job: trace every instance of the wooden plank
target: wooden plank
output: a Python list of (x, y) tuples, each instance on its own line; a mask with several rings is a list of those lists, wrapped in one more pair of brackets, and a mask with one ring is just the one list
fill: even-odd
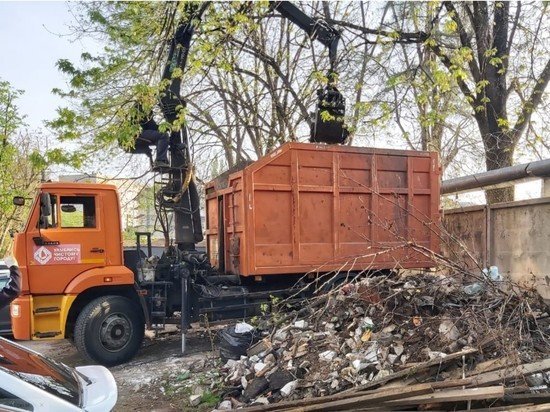
[(491, 386), (493, 387), (463, 389), (445, 390), (423, 395), (413, 396), (403, 399), (389, 401), (384, 403), (384, 405), (391, 406), (400, 406), (419, 405), (429, 403), (433, 403), (462, 402), (470, 400), (496, 399), (504, 397), (504, 388), (501, 386)]
[(427, 394), (433, 391), (430, 384), (420, 384), (407, 387), (394, 389), (386, 391), (350, 398), (341, 399), (331, 402), (314, 405), (309, 405), (299, 409), (293, 409), (292, 412), (321, 412), (344, 411), (354, 410), (357, 406), (364, 406), (370, 404), (382, 404), (387, 401), (399, 399), (406, 397), (417, 396), (423, 394)]
[(416, 384), (430, 382), (437, 373), (440, 367), (439, 366), (435, 366), (417, 373), (413, 376), (409, 376), (399, 379), (388, 382), (378, 389), (385, 389), (399, 387), (407, 386)]
[[(388, 406), (383, 406), (379, 407), (375, 407), (355, 408), (354, 407), (353, 412), (387, 412), (389, 411)], [(408, 412), (414, 412), (418, 411), (418, 407), (413, 407), (413, 409), (408, 409), (410, 408), (405, 409), (402, 407), (396, 407), (395, 411)], [(429, 412), (448, 412), (448, 410), (433, 409), (429, 409)], [(475, 412), (477, 411), (475, 410), (471, 410)]]
[[(383, 387), (378, 389), (345, 394), (341, 392), (322, 397), (312, 398), (307, 398), (294, 401), (280, 402), (275, 404), (250, 407), (247, 408), (247, 412), (254, 412), (276, 410), (280, 411), (285, 410), (293, 410), (293, 408), (321, 403), (325, 403), (338, 400), (355, 398), (367, 395), (377, 396), (379, 400), (383, 397), (390, 396), (395, 393), (402, 394), (404, 387), (394, 388)], [(433, 382), (429, 384), (432, 390), (463, 386), (469, 385), (471, 382), (471, 378), (466, 379), (450, 380), (437, 382)], [(416, 387), (413, 384), (408, 387)], [(416, 386), (421, 385), (426, 385), (424, 384), (417, 384)]]
[(520, 365), (516, 367), (501, 369), (496, 371), (484, 373), (473, 377), (473, 380), (471, 386), (485, 386), (506, 381), (507, 380), (512, 378), (550, 370), (550, 358), (534, 363)]
[[(510, 366), (515, 366), (521, 363), (517, 354), (513, 354), (511, 355), (478, 363), (473, 369), (467, 370), (464, 373), (466, 377), (477, 375), (483, 373), (490, 372)], [(463, 373), (462, 369), (458, 368), (458, 369), (451, 371), (449, 375), (449, 379), (456, 379), (461, 378)]]
[(528, 393), (517, 394), (519, 393), (507, 395), (507, 402), (515, 404), (523, 402), (529, 402), (538, 403), (542, 402), (546, 403), (550, 403), (550, 393), (546, 392), (538, 393), (532, 393), (526, 392)]
[(523, 408), (523, 407), (515, 409), (515, 411), (520, 412), (545, 412), (550, 411), (550, 403), (546, 403), (544, 404), (534, 405), (529, 407)]
[(431, 385), (434, 390), (451, 388), (461, 386), (466, 386), (472, 383), (472, 378), (464, 378), (466, 379), (446, 380), (434, 382), (431, 382)]
[(472, 411), (479, 412), (546, 412), (550, 410), (550, 403), (536, 405), (530, 404), (515, 405), (499, 407), (495, 407), (479, 409), (475, 409), (456, 411), (459, 412), (468, 412)]
[(296, 408), (284, 409), (285, 411), (294, 412), (311, 412), (348, 411), (369, 404), (375, 404), (397, 399), (425, 394), (427, 394), (433, 391), (430, 384), (420, 384), (408, 387), (393, 389), (385, 392), (368, 394), (368, 395), (359, 396), (348, 399), (343, 399), (330, 402), (324, 402), (321, 404), (307, 405)]
[[(431, 382), (413, 382), (414, 385), (425, 383), (429, 383), (434, 390), (441, 389), (451, 388), (461, 386), (466, 386), (472, 384), (472, 378), (466, 378), (464, 379), (458, 379), (452, 380), (448, 379), (439, 381)], [(370, 393), (376, 393), (385, 391), (391, 389), (398, 388), (402, 388), (406, 386), (412, 386), (406, 381), (398, 381), (373, 390), (367, 392)], [(351, 394), (338, 393), (331, 396), (349, 397)], [(400, 382), (404, 383), (401, 386), (392, 384)], [(365, 391), (361, 392), (357, 393), (361, 395), (368, 393)]]
[(471, 409), (456, 411), (457, 412), (468, 412), (472, 411), (479, 412), (506, 412), (510, 411), (514, 412), (517, 411), (521, 411), (525, 410), (521, 408), (526, 408), (534, 405), (532, 404), (534, 403), (525, 403), (527, 404), (517, 405), (512, 405), (497, 407), (480, 408), (476, 409)]
[(347, 393), (364, 390), (379, 386), (394, 380), (413, 376), (418, 373), (433, 366), (446, 364), (463, 356), (470, 355), (479, 351), (476, 349), (472, 348), (451, 354), (450, 354), (443, 358), (439, 358), (424, 362), (392, 374), (380, 379), (375, 379), (370, 382), (342, 392), (340, 393)]

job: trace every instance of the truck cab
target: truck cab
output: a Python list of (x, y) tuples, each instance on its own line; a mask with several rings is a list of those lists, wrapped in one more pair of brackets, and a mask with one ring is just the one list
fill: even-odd
[(32, 205), (24, 231), (15, 235), (14, 244), (14, 254), (19, 263), (23, 276), (22, 295), (11, 304), (11, 313), (13, 333), (16, 339), (29, 340), (47, 340), (71, 338), (80, 350), (93, 359), (97, 359), (100, 352), (104, 364), (115, 364), (132, 357), (139, 348), (144, 332), (145, 316), (134, 280), (134, 273), (124, 265), (119, 198), (115, 186), (102, 184), (51, 182), (42, 184)]

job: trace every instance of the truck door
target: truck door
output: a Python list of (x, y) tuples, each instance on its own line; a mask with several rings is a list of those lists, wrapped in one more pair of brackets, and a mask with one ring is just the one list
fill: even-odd
[(97, 195), (71, 194), (56, 193), (49, 196), (50, 205), (47, 214), (34, 212), (33, 215), (36, 219), (27, 230), (27, 249), (30, 294), (61, 294), (72, 280), (81, 273), (93, 268), (105, 266), (106, 260), (105, 234), (99, 206), (99, 199)]

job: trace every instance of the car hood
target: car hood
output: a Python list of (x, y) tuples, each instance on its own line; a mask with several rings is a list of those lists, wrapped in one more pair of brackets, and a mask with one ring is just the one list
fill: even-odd
[(83, 366), (75, 367), (76, 371), (83, 376), (79, 376), (81, 380), (82, 390), (82, 409), (88, 412), (104, 412), (112, 410), (116, 404), (118, 395), (116, 383), (114, 377), (108, 369), (102, 366), (96, 365), (91, 366)]

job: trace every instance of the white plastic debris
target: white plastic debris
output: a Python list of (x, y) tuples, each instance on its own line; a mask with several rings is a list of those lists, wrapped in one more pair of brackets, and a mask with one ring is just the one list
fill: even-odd
[[(503, 276), (500, 274), (497, 266), (491, 266), (487, 269), (486, 267), (481, 271), (486, 279), (499, 283), (499, 282), (503, 281)], [(465, 293), (472, 296), (477, 294), (483, 291), (484, 287), (481, 283), (477, 282), (469, 285), (466, 285), (463, 289)]]
[(298, 328), (299, 329), (305, 329), (307, 326), (307, 322), (304, 320), (299, 320), (294, 323), (294, 327)]
[(259, 397), (255, 399), (254, 403), (256, 404), (267, 405), (269, 404), (269, 400), (265, 397)]
[(201, 403), (202, 399), (202, 395), (191, 395), (189, 398), (189, 402), (191, 406), (195, 407), (199, 405)]
[(249, 332), (253, 330), (254, 328), (254, 327), (244, 322), (240, 322), (235, 325), (235, 333), (240, 333), (240, 334)]
[(502, 281), (503, 279), (502, 275), (499, 273), (498, 268), (497, 266), (491, 266), (490, 265), (489, 270), (485, 269), (483, 271), (484, 275), (493, 281), (498, 282)]
[(218, 405), (217, 409), (220, 410), (230, 410), (232, 409), (232, 405), (230, 400), (224, 400)]
[(298, 381), (297, 380), (286, 383), (281, 389), (280, 392), (283, 397), (287, 397), (291, 395), (296, 389), (298, 385)]
[(352, 365), (355, 370), (359, 372), (360, 371), (364, 369), (370, 365), (370, 363), (364, 362), (363, 362), (359, 359), (357, 359), (352, 361)]
[(330, 362), (331, 361), (336, 357), (337, 353), (334, 351), (326, 350), (328, 351), (321, 352), (319, 355), (319, 359), (322, 361)]
[(437, 351), (430, 351), (429, 350), (428, 355), (429, 360), (440, 359), (444, 358), (448, 355), (446, 353)]
[(373, 320), (369, 317), (366, 317), (362, 319), (361, 323), (361, 327), (363, 330), (372, 329), (374, 328), (374, 324)]
[(262, 362), (257, 362), (259, 363), (254, 364), (254, 371), (257, 373), (263, 370), (266, 366), (266, 364)]
[(463, 289), (466, 294), (471, 296), (480, 293), (483, 289), (482, 285), (479, 283), (473, 283), (475, 284), (466, 285)]
[(392, 354), (388, 354), (387, 358), (388, 362), (392, 365), (394, 364), (398, 357), (398, 355)]

